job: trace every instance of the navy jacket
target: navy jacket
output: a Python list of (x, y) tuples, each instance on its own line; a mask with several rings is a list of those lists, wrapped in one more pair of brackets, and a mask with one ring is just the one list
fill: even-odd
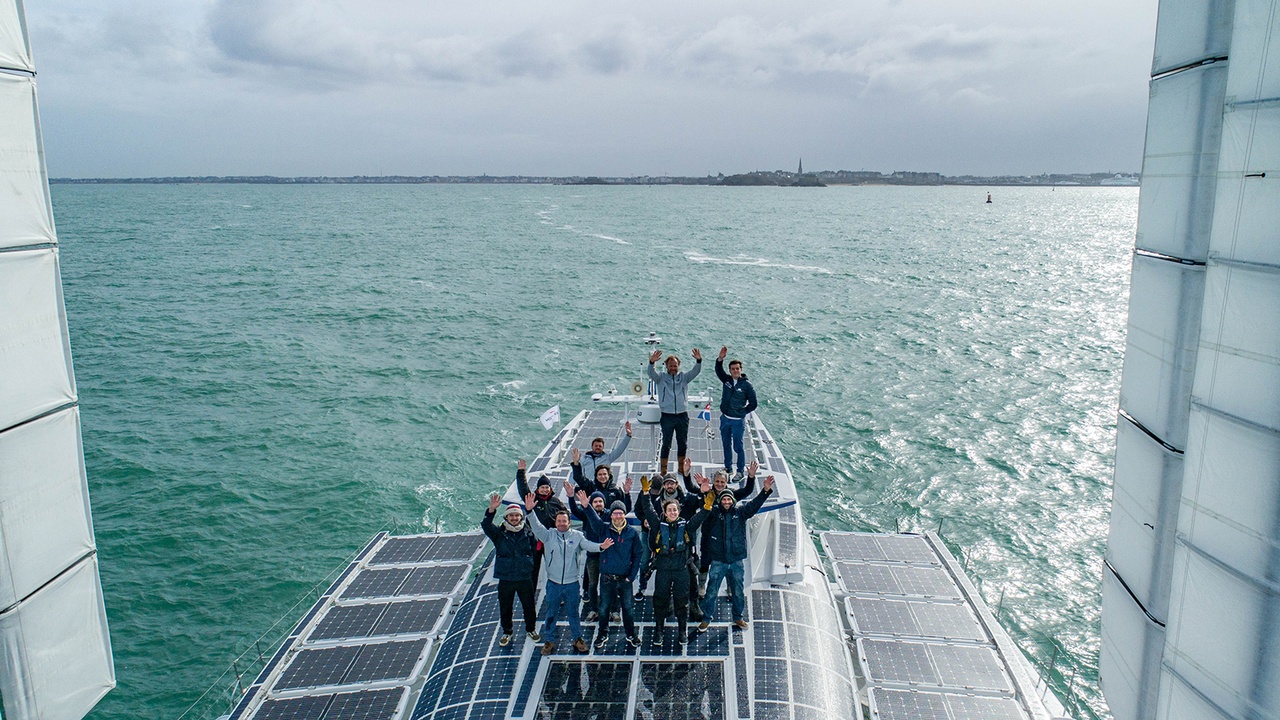
[(722, 397), (720, 408), (721, 414), (731, 418), (740, 419), (757, 408), (757, 398), (753, 387), (745, 374), (740, 374), (736, 384), (730, 374), (725, 371), (722, 360), (717, 359), (715, 366), (716, 374), (722, 384)]
[(710, 518), (703, 526), (704, 549), (710, 561), (715, 562), (733, 563), (747, 558), (748, 552), (746, 522), (757, 513), (767, 498), (771, 494), (771, 490), (762, 490), (754, 499), (742, 505), (736, 505), (727, 512), (716, 502)]
[(534, 556), (537, 541), (529, 527), (527, 519), (521, 531), (517, 533), (510, 532), (503, 527), (494, 524), (495, 511), (487, 511), (481, 523), (482, 529), (495, 546), (496, 556), (493, 575), (500, 580), (513, 581), (532, 580), (534, 565)]
[[(587, 539), (593, 542), (600, 543), (607, 537), (604, 523), (591, 505), (583, 506), (577, 505), (576, 498), (569, 496), (568, 501), (571, 514), (582, 522), (582, 532)], [(601, 553), (588, 551), (588, 557), (598, 557)]]
[(678, 570), (686, 568), (691, 555), (695, 534), (712, 513), (700, 507), (692, 519), (678, 518), (675, 523), (669, 523), (664, 520), (651, 523), (648, 533), (649, 548), (653, 555), (653, 563), (656, 570)]
[(644, 559), (644, 548), (638, 531), (629, 524), (619, 534), (610, 523), (605, 525), (605, 537), (613, 539), (614, 544), (600, 553), (600, 574), (605, 575), (626, 576), (630, 581), (634, 581), (641, 571)]
[[(554, 493), (547, 500), (538, 500), (533, 511), (538, 517), (544, 528), (553, 528), (555, 524), (555, 516), (562, 509), (567, 511), (566, 507)], [(531, 490), (528, 484), (525, 471), (517, 469), (517, 489), (522, 503), (525, 496), (529, 494)]]
[(617, 485), (616, 481), (605, 486), (601, 486), (593, 479), (587, 480), (581, 464), (571, 464), (574, 484), (577, 488), (581, 489), (589, 495), (598, 491), (605, 495), (605, 503), (606, 509), (610, 508), (614, 501), (621, 501), (629, 514), (632, 509), (632, 502), (630, 496)]

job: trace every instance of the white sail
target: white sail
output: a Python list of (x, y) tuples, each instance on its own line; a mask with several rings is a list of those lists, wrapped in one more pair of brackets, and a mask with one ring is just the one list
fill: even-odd
[(1101, 672), (1104, 692), (1116, 719), (1280, 718), (1280, 321), (1280, 74), (1280, 0), (1163, 1), (1159, 14), (1130, 311), (1130, 330), (1122, 385), (1112, 520), (1104, 579)]
[(35, 83), (20, 0), (0, 0), (0, 690), (4, 717), (13, 720), (80, 720), (112, 688), (115, 678), (93, 533), (80, 433), (80, 419), (59, 270), (59, 259), (39, 129)]

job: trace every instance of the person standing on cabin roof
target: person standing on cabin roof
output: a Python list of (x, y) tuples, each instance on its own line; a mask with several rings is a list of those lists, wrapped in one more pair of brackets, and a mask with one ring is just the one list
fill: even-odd
[(547, 575), (545, 599), (546, 617), (542, 633), (544, 643), (541, 653), (548, 656), (555, 651), (556, 626), (561, 609), (566, 611), (568, 624), (573, 638), (572, 647), (581, 654), (589, 651), (583, 639), (579, 617), (579, 610), (581, 599), (580, 580), (586, 553), (606, 550), (614, 544), (610, 538), (598, 543), (587, 540), (582, 532), (571, 528), (568, 510), (563, 507), (556, 511), (554, 530), (549, 530), (541, 524), (534, 509), (538, 501), (534, 493), (529, 493), (525, 499), (529, 527), (545, 548), (545, 561)]
[(498, 592), (502, 633), (499, 644), (505, 647), (510, 643), (513, 632), (514, 597), (518, 595), (522, 606), (527, 637), (534, 642), (542, 640), (536, 630), (537, 611), (534, 598), (534, 558), (537, 541), (525, 520), (524, 509), (518, 505), (507, 506), (501, 526), (495, 526), (493, 521), (502, 498), (495, 493), (490, 496), (489, 507), (481, 523), (481, 528), (495, 546), (494, 576), (498, 579)]
[(666, 476), (669, 454), (674, 434), (677, 447), (678, 468), (687, 454), (689, 420), (688, 415), (688, 383), (700, 373), (702, 360), (701, 350), (695, 347), (691, 352), (696, 362), (695, 368), (687, 372), (679, 372), (680, 360), (674, 355), (669, 355), (665, 361), (665, 373), (658, 373), (654, 365), (661, 356), (661, 351), (655, 350), (652, 354), (647, 368), (648, 376), (656, 385), (661, 416), (660, 423), (662, 436), (659, 474)]
[[(575, 492), (577, 498), (566, 481), (565, 490), (569, 504), (570, 512), (582, 522), (582, 530), (587, 539), (598, 543), (606, 538), (606, 523), (601, 517), (605, 512), (606, 505), (605, 496), (597, 491), (588, 496), (580, 489)], [(598, 619), (600, 560), (600, 552), (588, 552), (585, 568), (583, 593), (585, 606), (587, 610), (585, 620), (591, 622)]]
[(742, 361), (736, 358), (729, 361), (727, 374), (724, 369), (723, 362), (728, 352), (727, 347), (722, 346), (715, 364), (715, 371), (722, 385), (720, 432), (723, 447), (724, 465), (726, 472), (733, 472), (733, 453), (737, 452), (736, 465), (737, 475), (740, 479), (744, 471), (745, 459), (743, 440), (746, 415), (756, 409), (758, 403), (754, 388), (742, 371)]
[[(699, 528), (709, 516), (715, 497), (710, 491), (710, 483), (704, 479), (703, 497), (694, 516), (688, 519), (682, 517), (682, 503), (674, 497), (666, 497), (661, 489), (653, 488), (653, 492), (642, 492), (637, 501), (637, 512), (649, 519), (648, 544), (657, 578), (653, 598), (655, 628), (652, 641), (655, 645), (663, 643), (665, 622), (668, 614), (674, 612), (678, 627), (677, 642), (682, 646), (688, 641), (687, 624), (691, 584), (695, 577), (691, 570), (694, 539)], [(655, 502), (662, 508), (660, 514), (652, 508)]]
[(595, 648), (603, 648), (607, 641), (609, 622), (609, 613), (615, 602), (619, 602), (627, 643), (632, 647), (638, 647), (640, 642), (636, 634), (634, 615), (634, 601), (631, 594), (631, 589), (640, 571), (644, 558), (644, 551), (639, 534), (627, 521), (625, 507), (619, 502), (614, 502), (610, 509), (610, 522), (606, 530), (606, 538), (611, 541), (611, 546), (601, 553), (599, 626)]
[(581, 455), (582, 474), (585, 479), (584, 483), (580, 483), (579, 487), (589, 494), (602, 488), (590, 486), (590, 480), (597, 478), (597, 469), (602, 466), (608, 467), (624, 454), (632, 438), (632, 427), (629, 420), (624, 425), (625, 435), (612, 451), (606, 453), (604, 450), (605, 442), (603, 437), (595, 437), (591, 443), (591, 450)]
[(744, 584), (745, 572), (744, 561), (748, 556), (746, 522), (758, 512), (773, 489), (774, 478), (771, 474), (764, 481), (762, 491), (753, 499), (739, 508), (733, 492), (726, 489), (717, 496), (715, 509), (710, 520), (704, 523), (703, 533), (707, 535), (706, 548), (709, 552), (710, 565), (708, 582), (702, 608), (704, 617), (698, 628), (700, 632), (707, 630), (714, 615), (716, 601), (721, 582), (728, 576), (734, 626), (739, 629), (746, 629)]
[[(567, 511), (567, 507), (554, 495), (554, 490), (548, 477), (544, 474), (539, 476), (534, 492), (537, 502), (536, 507), (532, 509), (538, 516), (543, 527), (552, 527), (555, 523), (555, 516), (562, 511)], [(530, 491), (526, 475), (526, 463), (524, 459), (518, 460), (516, 483), (517, 491), (522, 498), (528, 495)], [(544, 544), (539, 540), (537, 547), (532, 581), (536, 593), (544, 552)]]
[(576, 488), (588, 493), (601, 492), (605, 497), (606, 507), (611, 506), (613, 502), (618, 501), (623, 503), (629, 513), (633, 507), (630, 495), (631, 484), (629, 477), (620, 488), (615, 481), (611, 466), (606, 463), (594, 466), (594, 483), (587, 481), (587, 460), (576, 447), (571, 450), (571, 464), (573, 480)]

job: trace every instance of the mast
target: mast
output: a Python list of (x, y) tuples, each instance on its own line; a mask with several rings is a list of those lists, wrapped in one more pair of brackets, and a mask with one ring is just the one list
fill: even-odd
[(60, 279), (59, 258), (38, 119), (35, 76), (21, 0), (0, 0), (0, 691), (5, 719), (79, 720), (116, 684), (98, 569), (81, 442), (79, 411)]
[(1118, 426), (1112, 517), (1103, 578), (1103, 613), (1100, 667), (1103, 690), (1116, 720), (1239, 718), (1249, 720), (1280, 717), (1280, 320), (1280, 58), (1280, 0), (1212, 0), (1196, 3), (1163, 0), (1159, 10)]

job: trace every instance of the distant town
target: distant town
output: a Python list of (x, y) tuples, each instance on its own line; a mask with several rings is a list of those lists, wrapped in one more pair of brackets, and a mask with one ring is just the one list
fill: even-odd
[(290, 177), (264, 176), (197, 176), (130, 178), (51, 178), (50, 182), (56, 184), (545, 184), (568, 185), (671, 185), (819, 187), (837, 185), (1086, 186), (1139, 186), (1141, 174), (1120, 172), (982, 176), (972, 175), (949, 176), (934, 172), (899, 171), (888, 173), (846, 170), (805, 172), (801, 168), (799, 172), (776, 170), (729, 175), (685, 176), (625, 176), (607, 177), (591, 176), (465, 175), (425, 176), (386, 175), (333, 177), (325, 176)]

